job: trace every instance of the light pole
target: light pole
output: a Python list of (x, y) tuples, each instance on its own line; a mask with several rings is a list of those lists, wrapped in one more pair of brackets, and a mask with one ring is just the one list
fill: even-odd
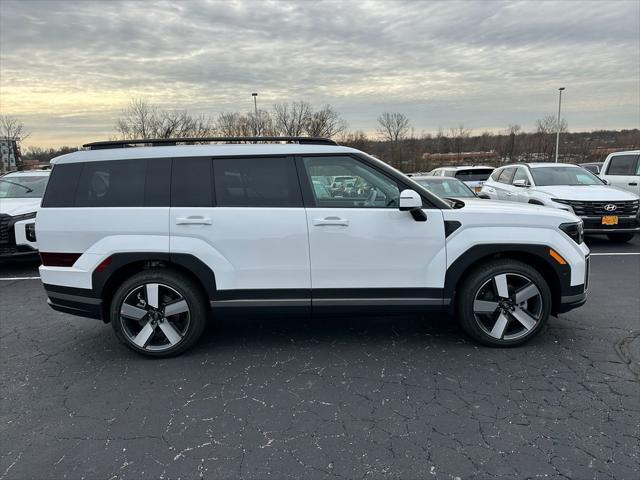
[(565, 91), (565, 87), (561, 87), (557, 90), (559, 90), (559, 104), (558, 108), (557, 129), (556, 141), (555, 156), (555, 163), (559, 162), (558, 161), (559, 140), (561, 125), (561, 105), (562, 93), (564, 89)]
[(254, 133), (257, 137), (258, 133), (258, 118), (257, 99), (258, 93), (252, 93), (252, 96), (254, 100), (254, 108), (255, 112), (254, 125)]

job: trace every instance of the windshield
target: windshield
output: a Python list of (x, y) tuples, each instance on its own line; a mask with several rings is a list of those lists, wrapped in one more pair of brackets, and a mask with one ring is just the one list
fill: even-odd
[(416, 179), (415, 181), (426, 188), (426, 189), (440, 197), (447, 198), (445, 197), (462, 198), (471, 198), (475, 196), (473, 192), (463, 183), (458, 180), (452, 178), (450, 179), (440, 179), (434, 176), (434, 179)]
[(0, 178), (0, 198), (42, 198), (48, 178), (48, 176), (20, 175), (12, 175), (12, 176)]
[(493, 171), (493, 169), (470, 169), (468, 170), (459, 170), (455, 173), (455, 177), (462, 181), (486, 181)]
[(602, 181), (590, 172), (580, 167), (565, 166), (549, 167), (531, 167), (531, 173), (536, 186), (569, 185), (603, 185)]

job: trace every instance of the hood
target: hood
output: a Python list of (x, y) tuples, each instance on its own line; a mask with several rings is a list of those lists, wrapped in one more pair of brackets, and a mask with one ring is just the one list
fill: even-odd
[(38, 210), (41, 202), (41, 198), (0, 198), (0, 214), (7, 214), (13, 216), (27, 214)]
[(459, 199), (466, 205), (460, 209), (442, 210), (446, 218), (450, 213), (452, 217), (459, 215), (471, 218), (478, 213), (478, 218), (485, 222), (489, 221), (492, 225), (507, 225), (514, 226), (523, 225), (532, 226), (549, 223), (558, 224), (565, 222), (578, 222), (580, 219), (568, 211), (556, 208), (523, 203), (500, 201), (496, 201), (481, 199)]
[(547, 194), (553, 198), (568, 200), (589, 201), (624, 201), (635, 200), (639, 198), (636, 194), (614, 187), (605, 185), (588, 185), (578, 186), (559, 185), (555, 186), (545, 186), (535, 187), (535, 191)]

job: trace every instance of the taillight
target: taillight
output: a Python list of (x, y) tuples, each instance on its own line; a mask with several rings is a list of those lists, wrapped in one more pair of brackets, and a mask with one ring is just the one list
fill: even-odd
[(82, 254), (80, 253), (52, 253), (40, 252), (40, 255), (43, 266), (67, 267), (71, 267)]

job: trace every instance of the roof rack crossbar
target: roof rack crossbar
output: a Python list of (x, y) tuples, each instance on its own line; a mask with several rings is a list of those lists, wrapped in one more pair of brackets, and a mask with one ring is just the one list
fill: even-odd
[(150, 146), (174, 146), (178, 144), (197, 144), (218, 142), (219, 143), (249, 143), (272, 142), (278, 142), (321, 145), (333, 145), (337, 147), (338, 143), (331, 139), (319, 137), (285, 136), (281, 137), (275, 136), (256, 136), (252, 137), (198, 137), (183, 138), (149, 139), (115, 140), (93, 142), (82, 145), (90, 150), (120, 148), (127, 148), (141, 145)]

